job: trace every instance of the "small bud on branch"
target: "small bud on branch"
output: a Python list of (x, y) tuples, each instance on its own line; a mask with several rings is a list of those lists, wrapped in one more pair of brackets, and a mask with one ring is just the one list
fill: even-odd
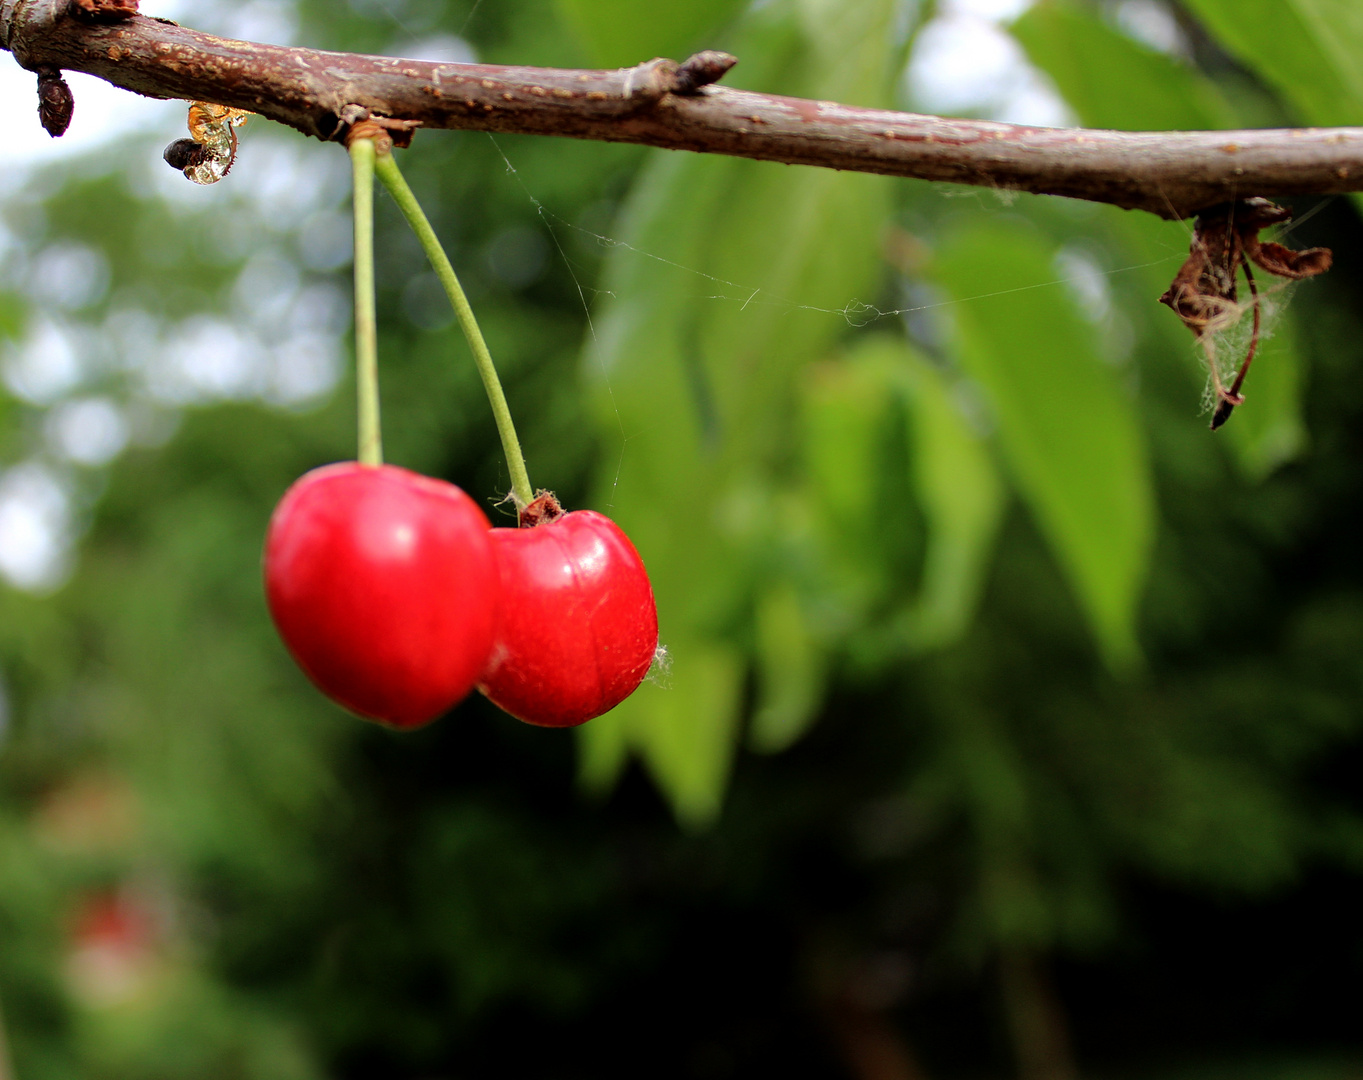
[(38, 111), (41, 124), (51, 137), (60, 137), (68, 128), (74, 112), (74, 100), (70, 88), (57, 68), (44, 65), (37, 70), (39, 104)]

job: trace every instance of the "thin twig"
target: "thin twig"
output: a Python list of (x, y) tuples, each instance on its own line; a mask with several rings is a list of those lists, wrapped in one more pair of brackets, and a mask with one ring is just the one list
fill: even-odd
[(114, 25), (94, 25), (66, 16), (59, 0), (0, 0), (0, 42), (27, 68), (52, 67), (85, 72), (147, 96), (209, 101), (255, 111), (320, 139), (343, 137), (342, 109), (356, 103), (378, 116), (417, 122), (424, 127), (542, 134), (647, 145), (1078, 198), (1148, 211), (1164, 218), (1188, 217), (1205, 207), (1254, 195), (1274, 197), (1363, 191), (1363, 128), (1182, 132), (1123, 132), (1043, 128), (900, 113), (696, 84), (694, 76), (706, 63), (659, 60), (612, 72), (441, 63), (330, 52), (227, 40), (138, 14)]

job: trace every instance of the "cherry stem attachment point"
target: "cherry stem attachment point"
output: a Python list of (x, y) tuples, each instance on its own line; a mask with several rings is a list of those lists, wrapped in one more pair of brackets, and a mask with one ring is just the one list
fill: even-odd
[(503, 447), (511, 480), (512, 492), (518, 511), (523, 510), (534, 498), (519, 441), (490, 352), (455, 272), (432, 227), (390, 153), (378, 154), (374, 167), (377, 175), (394, 199), (419, 241), (448, 296), (460, 325), (467, 339), (489, 400)]
[(373, 183), (376, 153), (373, 139), (362, 138), (351, 141), (349, 149), (352, 164), (354, 221), (354, 294), (358, 413), (358, 460), (362, 465), (379, 466), (383, 461), (377, 364), (377, 338), (373, 238)]

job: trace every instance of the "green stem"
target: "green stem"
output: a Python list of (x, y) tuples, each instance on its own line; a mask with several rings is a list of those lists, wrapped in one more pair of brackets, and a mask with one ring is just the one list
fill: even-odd
[(519, 510), (530, 503), (534, 497), (509, 409), (490, 353), (468, 301), (448, 258), (412, 191), (408, 186), (391, 154), (382, 154), (376, 160), (375, 171), (392, 196), (419, 240), (449, 298), (461, 327), (468, 341), (491, 406), (506, 457), (512, 485), (512, 492)]
[(377, 363), (377, 339), (373, 242), (373, 181), (376, 154), (374, 140), (361, 138), (353, 141), (349, 148), (353, 173), (355, 327), (358, 409), (358, 461), (363, 465), (377, 466), (382, 464), (382, 448)]

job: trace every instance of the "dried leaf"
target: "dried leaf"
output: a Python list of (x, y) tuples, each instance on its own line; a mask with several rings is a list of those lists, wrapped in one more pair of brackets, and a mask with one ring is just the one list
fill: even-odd
[(1241, 312), (1237, 300), (1237, 275), (1242, 267), (1252, 295), (1253, 329), (1247, 354), (1230, 388), (1224, 386), (1208, 347), (1208, 360), (1216, 403), (1211, 424), (1213, 430), (1220, 427), (1243, 398), (1239, 392), (1258, 346), (1261, 319), (1257, 289), (1249, 266), (1251, 262), (1276, 276), (1299, 280), (1325, 272), (1332, 264), (1331, 249), (1317, 248), (1295, 251), (1277, 243), (1258, 240), (1261, 229), (1291, 220), (1291, 211), (1260, 197), (1220, 204), (1203, 211), (1196, 220), (1190, 254), (1160, 301), (1170, 307), (1199, 340), (1237, 320)]

